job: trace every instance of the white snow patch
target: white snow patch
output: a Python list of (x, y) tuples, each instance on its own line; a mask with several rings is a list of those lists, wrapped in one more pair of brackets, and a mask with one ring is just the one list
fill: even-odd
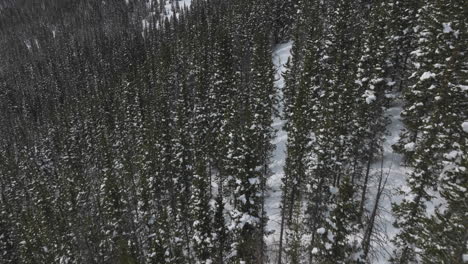
[[(378, 225), (385, 231), (384, 240), (384, 244), (376, 243), (372, 242), (376, 252), (375, 258), (371, 259), (371, 263), (377, 263), (382, 264), (387, 263), (390, 256), (395, 247), (390, 241), (399, 231), (398, 229), (393, 226), (394, 218), (392, 211), (392, 203), (400, 203), (404, 196), (400, 194), (399, 190), (407, 185), (406, 180), (410, 170), (402, 164), (402, 156), (393, 150), (392, 145), (396, 144), (400, 138), (400, 134), (405, 127), (401, 121), (401, 115), (403, 103), (400, 99), (400, 93), (394, 93), (387, 97), (393, 98), (393, 104), (390, 108), (386, 109), (386, 115), (391, 121), (387, 128), (388, 132), (383, 143), (383, 151), (382, 155), (378, 157), (372, 165), (371, 172), (372, 177), (369, 184), (369, 201), (373, 201), (377, 193), (378, 181), (378, 175), (388, 176), (387, 183), (380, 202), (379, 217)], [(367, 210), (372, 210), (373, 202), (366, 204)]]
[(143, 19), (142, 22), (142, 26), (143, 30), (145, 30), (150, 27), (148, 26), (150, 25), (147, 19)]
[(444, 158), (446, 158), (448, 160), (453, 160), (457, 158), (457, 156), (462, 155), (462, 153), (463, 152), (454, 150), (446, 154), (444, 154)]
[(466, 263), (468, 262), (468, 254), (463, 254), (462, 259), (463, 257), (463, 262)]
[(418, 50), (412, 51), (411, 54), (417, 56), (415, 57), (419, 57), (423, 55), (424, 54), (419, 48)]
[(423, 81), (427, 79), (435, 77), (435, 74), (431, 72), (424, 72), (422, 76), (420, 78), (421, 81)]
[(324, 234), (326, 231), (326, 229), (322, 227), (318, 229), (317, 228), (317, 233), (320, 234)]
[(32, 45), (31, 47), (31, 42), (29, 40), (25, 40), (24, 43), (28, 49), (29, 50), (31, 51)]
[(371, 104), (372, 102), (376, 100), (375, 92), (371, 90), (366, 90), (363, 96), (365, 99), (367, 104)]
[(260, 182), (258, 177), (254, 177), (256, 178), (249, 178), (249, 182), (251, 185), (258, 184), (260, 183), (258, 182)]
[(242, 196), (239, 196), (238, 200), (242, 202), (244, 204), (246, 204), (247, 201), (245, 195), (240, 195)]
[(448, 23), (443, 23), (443, 33), (449, 33), (453, 31), (452, 27), (451, 29), (451, 24), (450, 22)]
[(464, 132), (468, 133), (468, 121), (466, 121), (462, 123), (462, 128)]
[(415, 143), (413, 142), (409, 142), (411, 143), (408, 143), (404, 145), (404, 149), (408, 151), (414, 151), (415, 147)]
[(243, 214), (241, 218), (239, 219), (240, 223), (240, 227), (242, 227), (246, 224), (253, 224), (258, 222), (260, 220), (256, 217), (252, 216), (248, 214)]

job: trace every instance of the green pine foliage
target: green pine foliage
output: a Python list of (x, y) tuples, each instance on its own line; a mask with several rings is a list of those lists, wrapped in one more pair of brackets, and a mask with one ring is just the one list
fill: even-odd
[[(375, 263), (381, 237), (379, 206), (391, 172), (377, 171), (375, 164), (381, 159), (388, 121), (387, 108), (404, 103), (401, 119), (406, 127), (393, 149), (403, 155), (409, 181), (400, 192), (405, 198), (392, 206), (397, 234), (392, 241), (392, 263), (463, 263), (467, 240), (466, 191), (467, 187), (467, 38), (466, 3), (462, 0), (441, 1), (345, 0), (332, 1), (306, 0), (191, 0), (189, 8), (178, 0), (28, 1), (3, 0), (0, 4), (0, 228), (0, 263), (187, 263), (191, 264), (330, 263)], [(287, 135), (279, 230), (269, 230), (267, 207), (275, 133), (272, 120), (279, 116), (284, 119)], [(277, 91), (272, 55), (274, 45), (292, 40), (292, 54), (285, 66), (283, 91)]]
[[(466, 80), (466, 53), (459, 45), (465, 41), (466, 35), (463, 31), (466, 27), (466, 22), (462, 18), (462, 3), (455, 1), (451, 4), (439, 1), (429, 1), (421, 7), (418, 18), (419, 27), (416, 33), (419, 38), (416, 49), (412, 52), (415, 69), (411, 79), (414, 83), (404, 92), (407, 103), (404, 112), (408, 130), (401, 139), (400, 148), (408, 158), (409, 165), (413, 168), (408, 180), (410, 190), (407, 196), (413, 196), (393, 208), (398, 216), (396, 224), (403, 229), (395, 240), (400, 249), (395, 252), (394, 261), (401, 263), (462, 263), (462, 248), (466, 241), (460, 234), (464, 234), (466, 227), (462, 219), (467, 217), (460, 215), (464, 198), (459, 195), (466, 190), (466, 177), (461, 176), (465, 171), (466, 155), (462, 146), (466, 146), (466, 132), (462, 131), (462, 125), (467, 115), (464, 105), (468, 96), (463, 90)], [(440, 195), (444, 202), (431, 215), (426, 205)]]

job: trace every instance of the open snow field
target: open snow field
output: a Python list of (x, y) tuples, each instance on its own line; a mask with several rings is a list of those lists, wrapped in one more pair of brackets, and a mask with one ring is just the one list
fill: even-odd
[[(268, 188), (268, 194), (266, 198), (266, 212), (269, 219), (267, 229), (271, 234), (266, 238), (267, 248), (270, 254), (270, 260), (272, 264), (277, 255), (277, 244), (279, 239), (279, 235), (281, 215), (281, 208), (280, 210), (282, 192), (281, 191), (282, 179), (284, 175), (284, 168), (286, 153), (287, 133), (283, 129), (285, 121), (282, 119), (282, 115), (274, 119), (273, 128), (278, 131), (275, 138), (273, 141), (275, 148), (272, 159), (272, 164), (269, 166), (272, 171), (272, 175), (268, 180), (267, 184)], [(278, 91), (278, 95), (282, 100), (282, 89), (284, 86), (284, 79), (282, 75), (286, 69), (285, 64), (291, 56), (292, 41), (287, 43), (280, 44), (274, 49), (272, 59), (277, 71), (275, 78), (276, 80), (275, 84)], [(279, 112), (282, 113), (281, 99), (278, 108)]]

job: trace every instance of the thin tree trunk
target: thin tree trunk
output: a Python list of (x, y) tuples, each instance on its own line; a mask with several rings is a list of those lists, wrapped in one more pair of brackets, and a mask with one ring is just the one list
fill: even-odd
[(296, 188), (292, 188), (290, 202), (288, 217), (288, 222), (289, 224), (292, 220), (292, 217), (294, 209), (294, 202), (295, 198)]
[[(415, 218), (417, 213), (417, 209), (420, 205), (422, 196), (424, 189), (424, 185), (421, 185), (418, 189), (417, 195), (416, 196), (414, 200), (414, 205), (413, 207), (408, 221), (414, 221), (414, 217)], [(407, 245), (406, 245), (403, 250), (400, 259), (400, 263), (403, 264), (409, 263), (408, 260), (409, 260), (408, 257), (410, 247)]]
[(374, 145), (372, 144), (371, 146), (369, 159), (368, 160), (364, 182), (361, 198), (359, 213), (360, 216), (361, 214), (361, 217), (363, 213), (366, 196), (367, 188), (370, 172), (371, 165), (373, 157)]
[(190, 242), (188, 227), (188, 225), (187, 221), (188, 217), (186, 213), (185, 215), (185, 219), (186, 219), (184, 226), (184, 231), (186, 239), (186, 249), (188, 253), (188, 258), (189, 264), (193, 263), (192, 262), (193, 256), (191, 251)]
[(313, 255), (312, 253), (314, 243), (315, 245), (316, 232), (318, 225), (319, 218), (318, 220), (319, 207), (322, 203), (322, 195), (323, 193), (321, 192), (323, 184), (323, 178), (321, 178), (318, 188), (319, 192), (319, 197), (318, 201), (314, 204), (313, 218), (312, 233), (311, 241), (309, 250), (309, 264), (313, 264)]
[(261, 201), (261, 239), (260, 244), (261, 242), (260, 249), (260, 263), (264, 263), (264, 257), (265, 245), (264, 241), (265, 231), (265, 221), (264, 217), (265, 211), (265, 190), (266, 186), (265, 181), (267, 176), (268, 170), (268, 166), (267, 162), (264, 162), (264, 175), (263, 179), (261, 179), (262, 200)]
[(211, 163), (210, 161), (208, 165), (209, 171), (208, 170), (209, 180), (209, 187), (210, 197), (212, 197), (212, 183), (211, 185), (212, 181), (212, 168)]
[(354, 159), (353, 166), (353, 171), (351, 180), (351, 184), (354, 185), (354, 181), (356, 176), (356, 169), (358, 162), (357, 156), (356, 154)]
[(383, 191), (385, 188), (388, 177), (388, 173), (387, 176), (382, 184), (383, 178), (383, 164), (384, 160), (382, 158), (381, 170), (381, 174), (380, 176), (377, 194), (375, 201), (375, 202), (371, 215), (368, 225), (368, 227), (365, 233), (364, 238), (363, 245), (364, 259), (366, 259), (368, 255), (369, 252), (371, 239), (373, 231), (375, 224), (375, 220), (377, 213), (378, 207)]
[(286, 209), (285, 207), (287, 194), (288, 184), (288, 182), (286, 178), (283, 193), (282, 206), (281, 211), (281, 215), (280, 234), (279, 242), (278, 257), (278, 264), (281, 264), (282, 262), (283, 242), (284, 224), (286, 216)]

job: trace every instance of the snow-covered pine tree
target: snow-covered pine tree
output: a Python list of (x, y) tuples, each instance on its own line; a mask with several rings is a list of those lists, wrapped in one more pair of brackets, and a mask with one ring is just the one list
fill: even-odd
[[(336, 253), (348, 251), (351, 247), (356, 252), (356, 245), (348, 245), (348, 239), (358, 233), (356, 223), (342, 224), (342, 228), (338, 228), (340, 220), (333, 214), (340, 211), (344, 205), (339, 202), (342, 195), (347, 196), (345, 203), (355, 203), (356, 196), (349, 197), (341, 192), (342, 179), (352, 180), (355, 166), (353, 153), (359, 152), (356, 148), (363, 145), (356, 145), (354, 132), (359, 129), (354, 114), (363, 103), (362, 100), (355, 100), (357, 92), (354, 82), (359, 51), (355, 50), (359, 36), (358, 21), (360, 14), (357, 8), (357, 2), (349, 1), (339, 1), (334, 3), (329, 3), (324, 6), (327, 15), (325, 19), (326, 25), (323, 29), (322, 37), (318, 59), (321, 68), (311, 107), (314, 119), (312, 126), (313, 140), (312, 145), (314, 156), (314, 165), (311, 170), (311, 177), (315, 180), (311, 181), (312, 192), (318, 191), (310, 201), (321, 201), (321, 205), (311, 205), (310, 215), (314, 218), (316, 222), (310, 232), (314, 239), (310, 247), (310, 260), (337, 262), (350, 261), (350, 255)], [(347, 182), (349, 188), (354, 189), (353, 183)], [(324, 228), (327, 232), (322, 232)], [(319, 229), (321, 234), (317, 234)]]
[(298, 0), (288, 0), (284, 1), (280, 0), (275, 0), (270, 8), (271, 8), (271, 19), (273, 24), (272, 32), (275, 43), (280, 43), (290, 39), (292, 31), (292, 27), (294, 23), (294, 21), (297, 17), (296, 13), (297, 9)]
[(377, 159), (377, 155), (381, 148), (389, 117), (384, 117), (384, 111), (390, 101), (386, 96), (391, 88), (388, 84), (389, 67), (388, 62), (389, 50), (385, 43), (389, 37), (388, 28), (390, 23), (389, 18), (389, 5), (387, 1), (372, 1), (365, 4), (361, 20), (362, 22), (363, 32), (359, 42), (360, 58), (357, 67), (355, 84), (356, 88), (355, 98), (354, 125), (355, 129), (351, 133), (351, 141), (354, 146), (352, 152), (352, 167), (351, 182), (361, 190), (354, 189), (359, 197), (359, 208), (360, 222), (365, 230), (362, 242), (363, 248), (363, 259), (368, 257), (375, 229), (375, 209), (370, 212), (369, 218), (365, 209), (369, 199), (368, 187), (372, 179), (371, 166)]
[[(291, 261), (300, 259), (300, 252), (304, 250), (300, 236), (302, 232), (303, 228), (301, 223), (304, 193), (304, 187), (306, 183), (309, 169), (310, 137), (310, 133), (309, 104), (311, 89), (310, 85), (312, 80), (309, 75), (313, 73), (306, 70), (304, 75), (299, 77), (300, 81), (297, 88), (297, 93), (290, 111), (289, 119), (286, 128), (288, 132), (287, 155), (285, 167), (285, 176), (283, 179), (282, 220), (282, 228), (287, 229), (286, 246), (286, 250), (288, 253), (287, 260)], [(312, 60), (307, 60), (303, 69), (310, 69), (307, 67), (311, 66)]]
[(258, 261), (262, 263), (266, 260), (265, 253), (266, 248), (264, 242), (265, 234), (265, 230), (268, 219), (266, 219), (265, 205), (266, 185), (270, 172), (269, 168), (271, 153), (273, 149), (272, 140), (275, 132), (272, 127), (273, 117), (276, 113), (277, 95), (274, 83), (274, 68), (271, 59), (271, 51), (269, 35), (263, 32), (269, 32), (269, 25), (263, 24), (258, 27), (258, 31), (254, 35), (253, 52), (253, 56), (251, 64), (250, 79), (251, 86), (249, 91), (251, 99), (249, 100), (252, 110), (252, 121), (250, 129), (251, 137), (249, 144), (254, 151), (255, 166), (255, 170), (258, 174), (258, 178), (253, 178), (248, 181), (256, 187), (255, 196), (258, 196), (260, 225), (258, 230), (261, 234), (259, 249), (260, 254)]
[(419, 9), (423, 1), (416, 0), (418, 1), (387, 1), (389, 14), (388, 35), (389, 33), (388, 43), (390, 54), (389, 59), (391, 66), (392, 81), (394, 84), (396, 90), (401, 91), (408, 85), (408, 78), (411, 74), (411, 52), (414, 51), (417, 40), (415, 34), (415, 30), (418, 30), (417, 15)]
[(332, 210), (320, 228), (316, 230), (321, 239), (314, 261), (321, 263), (360, 263), (360, 244), (357, 236), (360, 229), (359, 211), (356, 209), (359, 203), (356, 198), (356, 187), (352, 184), (350, 176), (345, 176), (335, 195), (334, 204), (331, 206)]
[(209, 172), (206, 168), (206, 158), (203, 158), (203, 154), (199, 153), (196, 157), (194, 181), (193, 179), (192, 207), (194, 220), (193, 225), (193, 245), (194, 253), (198, 263), (205, 264), (213, 263), (215, 260), (216, 253), (211, 251), (214, 248), (212, 236), (213, 232), (212, 223), (212, 211), (210, 207), (211, 195), (209, 191), (211, 182), (208, 173)]
[[(396, 224), (401, 230), (395, 241), (399, 247), (392, 261), (400, 263), (427, 263), (431, 262), (444, 263), (462, 263), (460, 244), (466, 243), (466, 236), (462, 222), (463, 200), (459, 192), (466, 187), (466, 177), (460, 177), (464, 172), (466, 157), (462, 149), (466, 144), (466, 135), (462, 125), (468, 115), (465, 109), (467, 97), (463, 88), (466, 83), (466, 53), (461, 46), (466, 40), (466, 22), (462, 18), (462, 3), (458, 1), (447, 3), (440, 1), (427, 1), (420, 10), (418, 33), (419, 39), (417, 49), (413, 52), (416, 71), (411, 75), (415, 85), (409, 87), (405, 94), (408, 103), (404, 110), (404, 118), (409, 122), (408, 131), (402, 137), (401, 150), (410, 157), (409, 163), (413, 170), (409, 176), (408, 183), (410, 189), (405, 200), (400, 204), (394, 206), (394, 212), (398, 216)], [(442, 199), (446, 199), (447, 207), (438, 208), (433, 216), (427, 209), (427, 204)], [(447, 221), (445, 226), (440, 225), (441, 221)]]
[(287, 70), (284, 75), (285, 83), (283, 90), (283, 109), (284, 117), (287, 121), (285, 128), (288, 132), (287, 155), (282, 188), (281, 225), (278, 258), (280, 264), (283, 260), (283, 249), (286, 253), (285, 261), (299, 261), (305, 250), (302, 239), (302, 234), (305, 230), (302, 221), (304, 215), (302, 211), (304, 194), (304, 186), (308, 180), (306, 173), (309, 169), (310, 135), (310, 124), (314, 119), (309, 117), (310, 113), (310, 107), (313, 103), (311, 96), (312, 90), (318, 79), (317, 75), (320, 65), (315, 63), (316, 56), (319, 51), (319, 34), (321, 26), (318, 15), (319, 1), (298, 1), (297, 14), (291, 35), (294, 41), (292, 51), (292, 58), (286, 64)]

